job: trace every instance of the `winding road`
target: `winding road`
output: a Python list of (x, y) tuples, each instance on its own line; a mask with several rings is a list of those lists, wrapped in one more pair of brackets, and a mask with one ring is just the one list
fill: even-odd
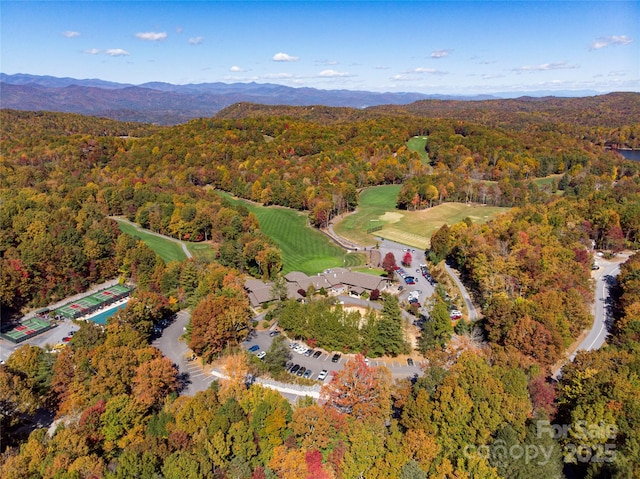
[(445, 262), (444, 265), (447, 272), (457, 286), (460, 291), (464, 301), (467, 307), (469, 319), (472, 322), (478, 320), (479, 316), (469, 293), (466, 288), (462, 282), (459, 278), (458, 273)]
[(570, 348), (571, 353), (567, 356), (567, 360), (556, 366), (551, 375), (557, 380), (561, 375), (563, 366), (569, 361), (574, 361), (576, 354), (580, 351), (589, 351), (597, 349), (603, 346), (607, 338), (611, 324), (612, 318), (610, 288), (615, 285), (616, 277), (620, 271), (620, 265), (628, 259), (629, 254), (620, 254), (610, 261), (598, 258), (595, 263), (601, 268), (593, 272), (593, 277), (595, 281), (595, 291), (594, 302), (592, 306), (592, 312), (594, 319), (593, 323), (586, 335), (577, 346)]

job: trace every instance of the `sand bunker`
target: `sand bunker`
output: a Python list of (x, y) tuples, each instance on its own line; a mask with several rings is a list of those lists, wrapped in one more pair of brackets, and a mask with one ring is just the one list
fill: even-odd
[(402, 213), (394, 212), (386, 212), (385, 214), (379, 217), (379, 219), (388, 223), (395, 223), (400, 221), (404, 216)]

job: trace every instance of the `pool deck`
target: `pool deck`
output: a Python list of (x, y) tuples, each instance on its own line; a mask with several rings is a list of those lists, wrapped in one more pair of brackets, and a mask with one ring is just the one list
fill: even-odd
[[(75, 320), (91, 320), (95, 317), (107, 311), (114, 309), (118, 309), (127, 304), (130, 298), (126, 296), (126, 298), (119, 300), (104, 307), (88, 315), (82, 316)], [(102, 324), (101, 322), (97, 324)]]

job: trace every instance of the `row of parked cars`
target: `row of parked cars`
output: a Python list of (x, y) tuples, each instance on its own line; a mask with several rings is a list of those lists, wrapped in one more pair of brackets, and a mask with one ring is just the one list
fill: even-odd
[(432, 276), (431, 275), (426, 264), (420, 264), (420, 266), (418, 270), (417, 271), (421, 273), (424, 278), (433, 286), (436, 282)]
[[(315, 359), (317, 359), (322, 355), (322, 351), (309, 348), (306, 345), (293, 342), (288, 345), (292, 350), (298, 354)], [(292, 361), (288, 361), (285, 367), (287, 371), (299, 377), (309, 378), (313, 375), (313, 371), (310, 369), (295, 363)], [(324, 369), (318, 374), (317, 381), (324, 381), (328, 375), (328, 370)], [(333, 363), (337, 363), (340, 359), (341, 355), (339, 353), (335, 353), (331, 359)]]
[(402, 278), (407, 285), (412, 285), (416, 283), (417, 282), (417, 278), (406, 272), (402, 267), (396, 266), (395, 269), (396, 273)]

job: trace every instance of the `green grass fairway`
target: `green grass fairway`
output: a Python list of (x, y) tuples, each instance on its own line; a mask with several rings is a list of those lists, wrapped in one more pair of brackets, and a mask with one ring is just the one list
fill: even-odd
[[(432, 208), (416, 211), (396, 210), (396, 199), (400, 188), (399, 184), (368, 188), (361, 193), (357, 212), (348, 216), (338, 224), (333, 227), (337, 233), (356, 243), (364, 245), (374, 245), (376, 237), (380, 237), (425, 250), (429, 245), (429, 240), (434, 231), (446, 223), (451, 225), (460, 222), (466, 217), (471, 218), (473, 222), (483, 223), (488, 221), (495, 216), (508, 210), (509, 208), (494, 207), (456, 203), (445, 203)], [(376, 225), (384, 226), (381, 230), (368, 234), (366, 230)]]
[(179, 244), (175, 242), (150, 234), (141, 229), (137, 229), (135, 226), (123, 221), (115, 220), (118, 222), (119, 228), (122, 232), (139, 239), (146, 244), (167, 263), (171, 261), (182, 261), (186, 259), (186, 255)]
[(283, 274), (293, 271), (299, 271), (309, 274), (315, 274), (328, 268), (342, 266), (350, 267), (364, 264), (365, 258), (363, 254), (355, 254), (347, 253), (321, 233), (308, 225), (306, 214), (283, 207), (265, 207), (239, 199), (234, 198), (224, 192), (217, 192), (230, 201), (236, 203), (241, 203), (254, 213), (258, 219), (262, 231), (273, 239), (279, 246), (282, 252), (283, 260)]
[(373, 245), (375, 242), (374, 236), (367, 234), (367, 230), (376, 226), (381, 226), (386, 223), (379, 218), (389, 211), (394, 211), (396, 206), (397, 197), (402, 185), (385, 185), (364, 189), (359, 196), (359, 205), (356, 213), (350, 214), (337, 224), (333, 225), (336, 233), (357, 243), (363, 245)]
[(428, 155), (425, 150), (426, 140), (427, 142), (427, 136), (415, 136), (407, 141), (407, 148), (412, 151), (419, 152), (423, 164), (429, 163)]

